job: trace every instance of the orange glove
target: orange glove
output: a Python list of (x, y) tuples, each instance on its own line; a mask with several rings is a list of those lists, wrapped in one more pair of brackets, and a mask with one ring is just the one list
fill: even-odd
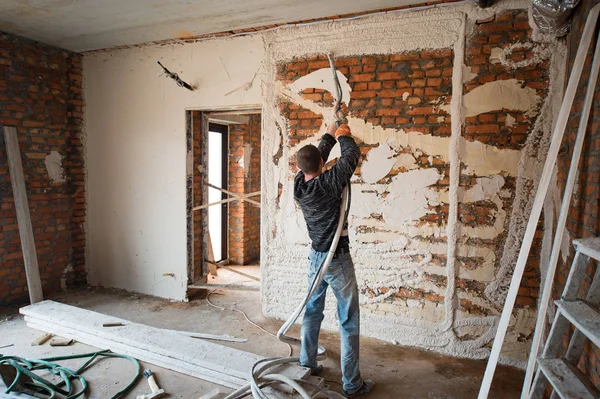
[(351, 136), (351, 131), (348, 125), (346, 124), (344, 124), (339, 127), (338, 128), (335, 133), (335, 137), (337, 138), (340, 136)]

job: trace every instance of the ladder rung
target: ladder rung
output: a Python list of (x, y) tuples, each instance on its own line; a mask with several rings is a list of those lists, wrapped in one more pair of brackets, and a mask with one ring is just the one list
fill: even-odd
[(567, 362), (562, 359), (538, 359), (539, 368), (545, 375), (557, 394), (563, 399), (597, 399), (596, 393), (592, 387), (588, 387), (584, 382), (582, 382), (571, 366)]
[(600, 237), (592, 237), (594, 238), (578, 239), (573, 241), (574, 246), (575, 246), (577, 251), (582, 253), (596, 260), (600, 261)]
[(582, 301), (571, 301), (557, 300), (555, 302), (560, 312), (579, 330), (597, 346), (600, 346), (600, 313)]

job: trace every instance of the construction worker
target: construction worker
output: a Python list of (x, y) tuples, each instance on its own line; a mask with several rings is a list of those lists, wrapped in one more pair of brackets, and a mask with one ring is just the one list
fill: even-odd
[[(360, 150), (351, 135), (350, 129), (346, 123), (337, 128), (335, 123), (331, 123), (327, 133), (323, 136), (318, 148), (309, 144), (297, 152), (297, 163), (300, 170), (295, 177), (294, 186), (294, 197), (301, 208), (305, 219), (312, 245), (309, 257), (308, 279), (310, 286), (329, 250), (335, 235), (337, 225), (339, 220), (342, 191), (347, 185), (359, 162)], [(336, 297), (340, 329), (342, 378), (344, 394), (348, 397), (360, 396), (372, 390), (375, 383), (371, 380), (362, 380), (359, 367), (359, 345), (360, 325), (358, 288), (353, 264), (349, 251), (349, 241), (346, 224), (335, 252), (334, 258), (324, 278), (307, 304), (301, 330), (301, 343), (300, 364), (311, 369), (313, 375), (319, 374), (324, 367), (317, 364), (318, 338), (323, 318), (327, 287), (330, 286)], [(341, 147), (341, 156), (330, 170), (322, 170), (337, 139)]]

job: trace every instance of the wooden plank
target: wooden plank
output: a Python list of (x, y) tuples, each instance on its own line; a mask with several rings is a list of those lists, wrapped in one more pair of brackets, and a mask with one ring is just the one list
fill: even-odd
[(239, 199), (244, 200), (255, 205), (260, 206), (260, 202), (255, 201), (247, 199), (246, 197), (255, 196), (260, 194), (261, 192), (260, 191), (252, 193), (246, 194), (241, 194), (235, 193), (230, 191), (208, 183), (206, 184), (211, 188), (218, 190), (226, 194)]
[(552, 298), (552, 293), (559, 256), (562, 246), (567, 218), (569, 214), (570, 206), (582, 152), (597, 80), (600, 67), (600, 41), (597, 41), (583, 107), (568, 174), (555, 232), (551, 255), (545, 276), (541, 299), (538, 305), (538, 315), (527, 369), (521, 396), (522, 399), (527, 399), (535, 369), (535, 365), (544, 331), (549, 304)]
[[(525, 268), (529, 255), (543, 205), (553, 173), (567, 123), (582, 73), (586, 57), (595, 31), (595, 27), (600, 11), (600, 3), (592, 8), (588, 16), (564, 97), (557, 119), (556, 125), (553, 132), (550, 145), (536, 193), (516, 264), (514, 270), (504, 307), (499, 321), (498, 327), (486, 369), (479, 392), (478, 399), (487, 399), (504, 340), (507, 332)], [(523, 397), (527, 397), (526, 392)]]
[(600, 346), (600, 313), (582, 301), (567, 301), (559, 300), (555, 302), (561, 312), (569, 321), (572, 324), (597, 346)]
[(21, 157), (16, 129), (13, 127), (4, 127), (4, 139), (7, 151), (8, 163), (13, 193), (16, 211), (25, 269), (30, 302), (33, 304), (43, 300), (42, 286), (39, 271), (36, 249), (33, 232), (22, 165)]
[[(111, 316), (111, 321), (118, 322), (124, 322), (125, 326), (116, 328), (102, 328), (102, 323), (106, 321), (107, 316), (99, 313), (51, 301), (44, 301), (37, 304), (21, 308), (20, 312), (30, 318), (34, 318), (38, 324), (52, 323), (77, 332), (81, 332), (108, 341), (112, 341), (149, 352), (195, 364), (206, 369), (243, 379), (247, 378), (254, 363), (264, 358), (263, 357), (247, 352), (203, 340), (199, 340), (160, 329), (117, 318)], [(74, 336), (72, 338), (84, 343), (85, 341)]]
[(50, 339), (53, 335), (49, 333), (43, 334), (45, 335), (40, 336), (34, 340), (31, 344), (31, 346), (37, 346), (42, 345)]
[(56, 324), (44, 322), (38, 324), (39, 320), (32, 319), (26, 316), (26, 323), (28, 327), (44, 331), (49, 331), (67, 338), (71, 338), (88, 345), (101, 349), (108, 349), (114, 352), (129, 355), (141, 361), (145, 362), (197, 378), (235, 389), (239, 388), (246, 383), (245, 379), (230, 376), (201, 367), (194, 364), (136, 348), (115, 341), (105, 340), (95, 336), (71, 329), (67, 329), (62, 326)]
[(559, 396), (563, 399), (597, 399), (596, 393), (589, 387), (580, 380), (580, 378), (568, 363), (561, 359), (539, 359), (538, 361), (540, 368), (546, 376)]
[(247, 199), (248, 197), (257, 196), (261, 194), (260, 192), (256, 192), (254, 193), (250, 193), (241, 197), (230, 198), (223, 200), (218, 201), (207, 204), (201, 205), (193, 208), (192, 210), (195, 211), (207, 208), (211, 206), (227, 203), (239, 201), (246, 201), (251, 202), (255, 205), (259, 207), (260, 207), (260, 203), (253, 201)]
[(574, 240), (573, 244), (577, 246), (577, 250), (596, 260), (600, 261), (600, 237), (595, 237), (591, 238)]
[(209, 289), (226, 289), (230, 290), (249, 291), (260, 291), (260, 287), (256, 285), (250, 285), (244, 286), (246, 285), (228, 284), (210, 284), (192, 284), (187, 286), (190, 288)]

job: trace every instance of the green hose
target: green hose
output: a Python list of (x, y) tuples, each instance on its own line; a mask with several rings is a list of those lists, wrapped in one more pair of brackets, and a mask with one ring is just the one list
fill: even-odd
[[(126, 355), (113, 353), (108, 350), (101, 351), (83, 354), (63, 356), (40, 359), (26, 359), (15, 356), (4, 356), (0, 354), (0, 365), (7, 365), (13, 367), (16, 371), (16, 376), (14, 380), (7, 388), (5, 392), (7, 394), (13, 391), (19, 380), (23, 376), (29, 376), (33, 381), (33, 383), (28, 382), (24, 384), (28, 388), (38, 392), (47, 394), (49, 399), (54, 399), (57, 393), (64, 395), (68, 399), (75, 399), (84, 394), (87, 390), (88, 386), (87, 380), (80, 374), (87, 369), (90, 364), (100, 356), (126, 359), (132, 362), (136, 367), (136, 374), (129, 384), (122, 390), (111, 397), (111, 399), (118, 399), (124, 396), (137, 382), (141, 375), (141, 367), (137, 359)], [(81, 358), (89, 358), (76, 372), (53, 362)], [(33, 373), (40, 370), (48, 372), (54, 375), (60, 376), (61, 380), (57, 385)], [(79, 379), (82, 388), (79, 391), (73, 392), (73, 386), (71, 382), (74, 379)]]

